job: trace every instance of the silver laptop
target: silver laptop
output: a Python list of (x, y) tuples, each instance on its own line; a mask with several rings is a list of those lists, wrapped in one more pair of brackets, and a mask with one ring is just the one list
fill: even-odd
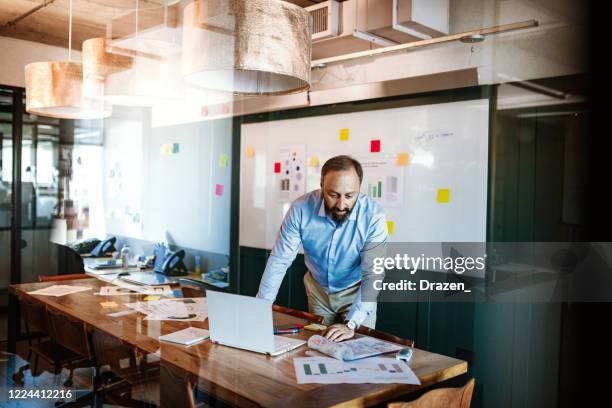
[(257, 298), (207, 290), (209, 330), (211, 340), (216, 343), (275, 356), (299, 347), (307, 342), (306, 341), (275, 335), (273, 333), (272, 303), (266, 300)]

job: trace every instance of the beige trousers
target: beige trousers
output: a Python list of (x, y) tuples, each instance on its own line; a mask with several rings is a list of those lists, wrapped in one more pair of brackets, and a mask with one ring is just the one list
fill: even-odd
[[(336, 322), (343, 322), (345, 319), (354, 301), (360, 285), (356, 285), (335, 293), (327, 293), (314, 278), (309, 271), (304, 276), (304, 283), (306, 292), (308, 299), (309, 312), (324, 317), (323, 324), (330, 325)], [(369, 315), (362, 325), (375, 329), (376, 319), (376, 306), (373, 313)]]

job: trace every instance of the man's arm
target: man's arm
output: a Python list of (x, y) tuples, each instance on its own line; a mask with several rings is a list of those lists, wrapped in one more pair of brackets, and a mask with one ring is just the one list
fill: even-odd
[[(368, 233), (366, 244), (361, 252), (361, 260), (362, 278), (360, 287), (353, 303), (347, 315), (348, 324), (349, 328), (356, 328), (360, 326), (370, 314), (374, 312), (376, 301), (376, 293), (373, 288), (373, 281), (379, 279), (384, 279), (384, 274), (374, 274), (373, 267), (374, 258), (385, 257), (388, 234), (386, 218), (381, 208), (373, 218), (371, 226)], [(366, 301), (361, 301), (364, 296)]]
[(288, 268), (296, 257), (299, 246), (301, 242), (300, 225), (300, 221), (301, 215), (298, 209), (293, 204), (285, 217), (282, 224), (274, 246), (268, 260), (264, 273), (262, 277), (257, 295), (258, 298), (263, 298), (274, 302), (285, 274)]

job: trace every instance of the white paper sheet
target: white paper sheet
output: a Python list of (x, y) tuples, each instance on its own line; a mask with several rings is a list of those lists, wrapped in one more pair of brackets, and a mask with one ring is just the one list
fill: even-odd
[(134, 293), (150, 295), (173, 296), (173, 291), (169, 285), (157, 286), (129, 285), (123, 284), (116, 286), (105, 286), (100, 288), (100, 292), (94, 294), (104, 296), (116, 296), (134, 294)]
[(36, 295), (53, 296), (57, 297), (92, 289), (89, 287), (82, 286), (62, 285), (53, 285), (46, 288), (40, 289), (34, 291), (28, 292), (29, 294)]
[(127, 295), (134, 294), (135, 290), (130, 287), (112, 286), (105, 286), (100, 288), (100, 292), (94, 294), (104, 296), (114, 296)]
[(125, 306), (136, 310), (148, 316), (144, 320), (164, 320), (187, 321), (204, 321), (207, 317), (207, 303), (206, 298), (177, 298), (175, 299), (165, 299), (157, 301), (140, 302), (124, 304)]
[(389, 357), (375, 357), (348, 362), (344, 362), (330, 357), (304, 357), (293, 359), (296, 377), (298, 384), (311, 383), (333, 384), (342, 383), (395, 383), (420, 385), (420, 381), (414, 373), (406, 363)]
[(135, 310), (122, 310), (124, 311), (115, 312), (107, 315), (110, 317), (120, 317), (129, 315), (138, 312)]

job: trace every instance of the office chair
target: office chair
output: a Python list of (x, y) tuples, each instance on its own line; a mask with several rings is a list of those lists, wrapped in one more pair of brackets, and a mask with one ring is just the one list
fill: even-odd
[[(17, 386), (24, 386), (24, 371), (31, 369), (32, 376), (37, 376), (39, 357), (46, 361), (54, 367), (54, 374), (59, 374), (64, 366), (80, 359), (79, 355), (61, 346), (55, 341), (53, 333), (48, 324), (48, 315), (45, 306), (25, 299), (19, 299), (20, 304), (21, 316), (24, 323), (28, 344), (28, 354), (26, 359), (29, 363), (19, 368), (12, 378)], [(33, 343), (32, 338), (36, 332), (38, 335), (37, 343)], [(32, 354), (34, 354), (34, 363), (32, 368), (30, 365)]]
[(452, 388), (445, 388), (435, 389), (426, 393), (416, 400), (409, 402), (396, 402), (388, 404), (388, 408), (469, 408), (474, 388), (475, 381), (472, 377), (464, 387)]

